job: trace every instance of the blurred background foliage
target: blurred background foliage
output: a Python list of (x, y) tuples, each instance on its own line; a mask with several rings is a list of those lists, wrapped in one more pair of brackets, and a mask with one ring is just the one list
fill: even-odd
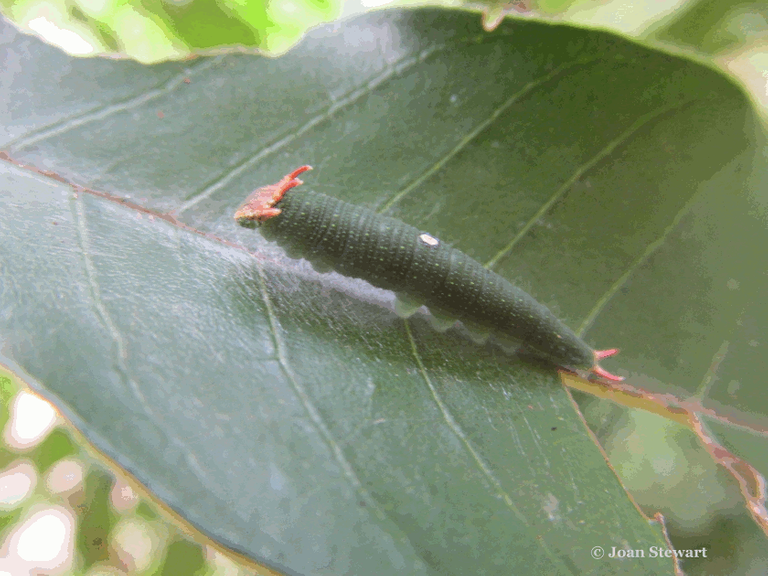
[(331, 0), (291, 0), (287, 2), (251, 2), (240, 0), (189, 0), (173, 1), (151, 0), (147, 2), (116, 0), (28, 0), (3, 0), (1, 4), (4, 15), (24, 29), (33, 32), (73, 54), (83, 56), (112, 54), (126, 56), (145, 63), (184, 59), (202, 51), (236, 47), (273, 53), (285, 52), (311, 26), (331, 20), (340, 14), (340, 4)]
[[(81, 445), (79, 436), (57, 415), (52, 427), (25, 445), (13, 442), (14, 429), (24, 428), (23, 415), (14, 413), (23, 398), (32, 396), (9, 377), (0, 375), (0, 420), (4, 433), (0, 456), (0, 540), (2, 549), (0, 575), (30, 568), (44, 573), (96, 574), (268, 574), (223, 554), (201, 537), (182, 530), (169, 513), (142, 496), (105, 461)], [(337, 0), (285, 0), (266, 2), (235, 0), (181, 0), (140, 2), (120, 0), (0, 0), (3, 14), (21, 27), (76, 55), (123, 55), (147, 64), (233, 48), (277, 54), (287, 51), (310, 26), (385, 5), (413, 5), (425, 2), (366, 0), (342, 3)], [(573, 393), (625, 486), (649, 516), (660, 510), (665, 516), (673, 544), (679, 549), (708, 547), (710, 557), (683, 564), (687, 574), (768, 574), (765, 538), (744, 509), (744, 503), (734, 480), (710, 458), (690, 429), (658, 416)], [(548, 18), (618, 31), (649, 44), (707, 60), (740, 79), (764, 112), (768, 107), (768, 2), (724, 0), (679, 0), (638, 2), (631, 0), (530, 0), (477, 3), (451, 0), (428, 3), (483, 10), (487, 28), (504, 16)], [(23, 533), (48, 512), (66, 522), (67, 514), (74, 514), (62, 534), (58, 550), (39, 551), (50, 558), (23, 558)]]
[(768, 573), (768, 557), (765, 552), (765, 536), (747, 512), (738, 484), (728, 472), (714, 461), (691, 429), (658, 415), (600, 400), (578, 391), (572, 391), (588, 424), (607, 453), (609, 460), (625, 487), (647, 516), (651, 516), (658, 512), (663, 513), (672, 544), (679, 550), (707, 547), (708, 558), (683, 562), (683, 569), (687, 575), (711, 575), (715, 574), (752, 575)]
[[(115, 466), (88, 447), (72, 427), (47, 403), (7, 375), (0, 374), (0, 421), (3, 431), (0, 460), (0, 574), (67, 574), (88, 576), (159, 575), (240, 576), (248, 574), (267, 576), (275, 573), (222, 551), (204, 537), (185, 528), (163, 506), (141, 495), (141, 489)], [(664, 513), (671, 541), (677, 549), (708, 548), (708, 558), (682, 562), (686, 575), (754, 575), (768, 573), (768, 558), (765, 553), (765, 537), (744, 508), (744, 503), (734, 479), (713, 461), (690, 429), (659, 416), (635, 409), (629, 409), (573, 391), (575, 397), (623, 483), (646, 514)], [(45, 519), (61, 518), (62, 530), (45, 523)], [(23, 542), (24, 531), (32, 545)]]
[(0, 575), (59, 574), (98, 576), (138, 575), (157, 576), (163, 575), (234, 576), (249, 574), (270, 575), (269, 571), (244, 565), (176, 523), (170, 513), (138, 493), (136, 486), (111, 464), (87, 447), (76, 431), (58, 415), (50, 404), (22, 387), (7, 374), (0, 373), (0, 422), (3, 432), (0, 458)]
[(24, 30), (34, 33), (74, 55), (107, 55), (133, 58), (145, 64), (189, 58), (196, 55), (235, 50), (277, 55), (285, 52), (300, 39), (306, 30), (321, 23), (382, 7), (434, 5), (475, 10), (483, 13), (486, 27), (491, 28), (506, 16), (555, 20), (616, 31), (663, 49), (685, 52), (711, 61), (740, 80), (764, 110), (768, 108), (768, 4), (763, 0), (515, 0), (348, 0), (149, 0), (0, 0), (0, 8), (4, 15)]

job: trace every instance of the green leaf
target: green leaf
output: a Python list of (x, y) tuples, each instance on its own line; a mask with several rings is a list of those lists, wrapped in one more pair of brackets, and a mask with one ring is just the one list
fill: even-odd
[[(53, 400), (90, 440), (194, 525), (221, 542), (277, 569), (304, 574), (671, 573), (672, 565), (592, 559), (593, 546), (639, 549), (666, 545), (659, 531), (637, 512), (595, 446), (552, 367), (535, 365), (493, 345), (477, 346), (461, 327), (437, 334), (422, 315), (404, 323), (393, 314), (391, 294), (336, 274), (319, 275), (231, 220), (244, 195), (307, 162), (315, 166), (305, 185), (355, 203), (368, 205), (440, 236), (529, 290), (600, 348), (620, 346), (623, 353), (605, 366), (655, 390), (694, 394), (739, 309), (759, 292), (761, 276), (736, 258), (714, 259), (723, 246), (736, 247), (746, 231), (758, 247), (766, 228), (755, 213), (766, 195), (749, 168), (763, 161), (762, 132), (744, 95), (720, 74), (688, 61), (655, 52), (608, 34), (530, 22), (508, 23), (486, 35), (477, 16), (435, 10), (377, 13), (314, 32), (283, 58), (272, 60), (233, 55), (146, 68), (129, 62), (75, 60), (6, 28), (9, 66), (2, 89), (11, 106), (0, 112), (7, 161), (1, 164), (0, 358)], [(768, 411), (764, 402), (750, 407), (761, 419)], [(749, 388), (760, 381), (756, 373), (743, 377)], [(736, 273), (743, 293), (728, 288)]]
[(332, 0), (249, 1), (241, 0), (193, 0), (181, 2), (161, 2), (154, 0), (144, 2), (109, 0), (103, 2), (46, 0), (0, 0), (0, 7), (5, 15), (23, 29), (36, 34), (71, 54), (81, 56), (108, 55), (128, 57), (147, 64), (188, 58), (204, 52), (225, 50), (281, 53), (297, 42), (308, 28), (339, 16), (341, 4)]
[(735, 52), (746, 47), (765, 43), (767, 34), (768, 6), (764, 1), (756, 0), (749, 2), (734, 0), (694, 0), (686, 3), (682, 10), (677, 10), (663, 28), (652, 34), (653, 40), (692, 48), (708, 54)]

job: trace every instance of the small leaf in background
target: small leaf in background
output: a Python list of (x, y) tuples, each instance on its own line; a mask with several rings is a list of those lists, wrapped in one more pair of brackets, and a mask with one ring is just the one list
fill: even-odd
[(294, 44), (309, 27), (339, 16), (341, 5), (333, 0), (248, 1), (240, 0), (194, 0), (186, 2), (124, 2), (116, 1), (94, 2), (61, 2), (53, 0), (2, 0), (0, 4), (4, 14), (24, 29), (35, 33), (72, 54), (81, 56), (110, 55), (124, 56), (147, 64), (188, 58), (205, 51), (227, 49), (278, 54), (284, 52)]
[[(153, 505), (142, 499), (122, 480), (116, 480), (99, 461), (78, 445), (82, 440), (59, 420), (53, 431), (44, 432), (22, 449), (0, 442), (0, 529), (4, 553), (0, 561), (0, 572), (5, 574), (48, 573), (86, 574), (92, 575), (110, 573), (150, 574), (160, 567), (173, 574), (192, 574), (196, 569), (209, 574), (219, 570), (232, 575), (254, 573), (250, 567), (239, 566), (223, 556), (206, 543), (204, 560), (200, 556), (200, 544), (193, 542), (166, 518), (160, 519)], [(20, 400), (34, 398), (33, 409), (14, 410), (13, 418), (2, 423), (5, 436), (14, 428), (30, 428), (43, 412), (52, 410), (48, 403), (25, 390), (20, 390), (10, 378), (0, 373), (3, 406), (18, 405)], [(198, 554), (182, 557), (172, 552), (185, 546)]]

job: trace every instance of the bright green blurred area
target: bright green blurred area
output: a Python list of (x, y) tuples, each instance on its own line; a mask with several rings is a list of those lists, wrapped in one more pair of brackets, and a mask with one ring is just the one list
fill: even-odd
[[(163, 510), (138, 495), (128, 483), (80, 445), (68, 424), (61, 422), (22, 447), (9, 445), (8, 439), (19, 432), (27, 433), (36, 426), (35, 421), (48, 411), (46, 402), (22, 389), (8, 376), (0, 374), (0, 422), (4, 434), (0, 449), (0, 546), (5, 554), (0, 560), (0, 574), (37, 573), (97, 576), (110, 574), (155, 575), (228, 575), (253, 574), (253, 568), (242, 566), (210, 546), (201, 544), (179, 530)], [(20, 404), (34, 408), (21, 409)]]
[(176, 60), (213, 50), (245, 49), (280, 55), (297, 42), (307, 29), (323, 22), (385, 6), (441, 5), (454, 8), (462, 6), (485, 13), (487, 26), (505, 16), (552, 17), (588, 26), (605, 27), (658, 43), (690, 48), (697, 52), (713, 55), (764, 45), (768, 40), (768, 4), (761, 0), (747, 2), (736, 0), (673, 0), (637, 2), (629, 0), (523, 0), (511, 3), (504, 0), (477, 2), (442, 0), (428, 2), (409, 0), (232, 0), (150, 0), (146, 2), (111, 0), (1, 0), (2, 13), (23, 29), (33, 32), (74, 55), (118, 54), (146, 63)]
[(691, 46), (697, 50), (711, 55), (736, 50), (753, 45), (765, 44), (768, 40), (768, 3), (762, 1), (723, 0), (698, 0), (700, 1), (687, 3), (678, 10), (666, 25), (653, 35), (656, 40)]
[(678, 550), (708, 548), (707, 558), (687, 560), (682, 567), (689, 576), (719, 574), (739, 575), (768, 573), (768, 561), (765, 557), (765, 537), (746, 510), (737, 484), (733, 477), (708, 454), (692, 430), (680, 424), (642, 410), (625, 408), (608, 401), (599, 400), (579, 392), (573, 392), (589, 425), (606, 451), (612, 466), (633, 498), (648, 516), (663, 514), (672, 544)]
[(42, 37), (73, 55), (89, 56), (111, 54), (122, 55), (146, 63), (183, 59), (198, 53), (220, 49), (262, 51), (268, 53), (282, 53), (295, 43), (308, 27), (336, 18), (340, 12), (340, 3), (335, 0), (296, 0), (273, 2), (238, 0), (211, 0), (173, 1), (151, 0), (145, 2), (113, 0), (25, 0), (3, 0), (0, 5), (4, 14), (19, 26)]

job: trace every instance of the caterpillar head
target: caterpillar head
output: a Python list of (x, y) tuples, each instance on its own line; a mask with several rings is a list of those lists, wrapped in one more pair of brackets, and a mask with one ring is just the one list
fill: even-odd
[(296, 177), (300, 174), (313, 168), (305, 164), (284, 177), (277, 183), (259, 188), (252, 193), (235, 213), (234, 217), (239, 225), (250, 228), (255, 228), (259, 223), (264, 222), (280, 214), (281, 210), (274, 207), (283, 197), (287, 191), (296, 186), (303, 184), (303, 181)]

